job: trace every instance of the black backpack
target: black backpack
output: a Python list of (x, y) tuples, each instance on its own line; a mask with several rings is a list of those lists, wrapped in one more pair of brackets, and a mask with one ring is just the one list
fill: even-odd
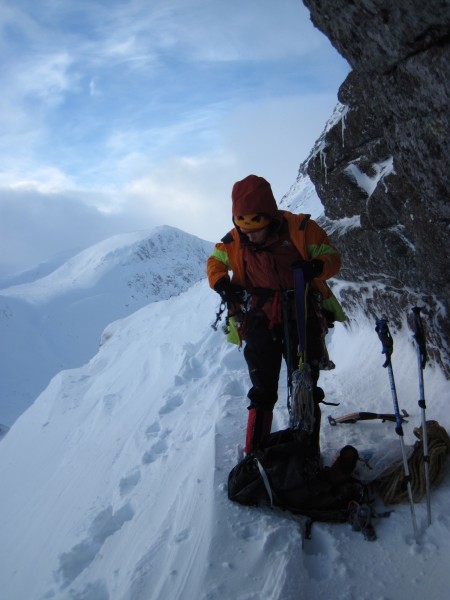
[(310, 537), (312, 521), (341, 522), (351, 522), (355, 530), (362, 531), (367, 539), (376, 539), (370, 520), (372, 512), (366, 501), (367, 493), (365, 486), (351, 475), (358, 459), (358, 452), (351, 446), (347, 446), (342, 449), (339, 457), (331, 468), (321, 468), (319, 455), (309, 446), (309, 437), (304, 432), (288, 429), (271, 434), (257, 451), (245, 458), (231, 470), (228, 480), (228, 496), (230, 500), (249, 506), (275, 506), (293, 513), (308, 516), (305, 533), (306, 537)]

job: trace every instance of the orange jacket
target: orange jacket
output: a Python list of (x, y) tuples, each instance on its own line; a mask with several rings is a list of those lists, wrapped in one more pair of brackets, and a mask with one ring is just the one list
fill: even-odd
[[(335, 247), (331, 244), (325, 231), (314, 221), (309, 219), (309, 215), (297, 214), (285, 211), (280, 214), (288, 223), (290, 237), (293, 244), (304, 260), (319, 259), (324, 262), (323, 273), (311, 282), (311, 286), (321, 292), (324, 302), (324, 307), (334, 315), (335, 320), (342, 321), (346, 320), (346, 316), (337, 300), (326, 283), (326, 280), (337, 274), (340, 268), (340, 256)], [(227, 276), (232, 270), (232, 282), (245, 286), (245, 269), (238, 231), (234, 227), (215, 247), (207, 262), (207, 275), (211, 289), (222, 278)]]

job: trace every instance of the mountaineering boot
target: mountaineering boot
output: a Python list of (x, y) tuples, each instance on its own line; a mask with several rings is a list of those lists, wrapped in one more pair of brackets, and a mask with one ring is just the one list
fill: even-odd
[(264, 439), (270, 434), (273, 416), (273, 412), (260, 408), (249, 407), (249, 411), (246, 435), (245, 454), (249, 454), (253, 452)]

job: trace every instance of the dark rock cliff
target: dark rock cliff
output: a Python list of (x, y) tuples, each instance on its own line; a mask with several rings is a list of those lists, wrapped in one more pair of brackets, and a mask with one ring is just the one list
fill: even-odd
[(339, 90), (340, 106), (334, 123), (318, 143), (309, 160), (307, 169), (325, 208), (324, 224), (343, 253), (342, 279), (352, 284), (343, 288), (342, 297), (349, 314), (356, 305), (362, 306), (371, 317), (386, 317), (394, 327), (401, 327), (411, 307), (417, 305), (425, 307), (424, 318), (431, 352), (450, 377), (450, 278), (449, 274), (450, 208), (449, 196), (450, 184), (449, 152), (450, 148), (450, 1), (440, 0), (304, 0), (315, 26), (321, 30), (353, 68)]

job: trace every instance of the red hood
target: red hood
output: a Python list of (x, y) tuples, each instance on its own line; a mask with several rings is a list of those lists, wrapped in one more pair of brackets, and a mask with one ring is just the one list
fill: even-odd
[(232, 190), (232, 215), (234, 216), (258, 213), (263, 213), (275, 219), (278, 217), (278, 208), (270, 185), (264, 178), (254, 175), (250, 175), (242, 180), (235, 183)]

